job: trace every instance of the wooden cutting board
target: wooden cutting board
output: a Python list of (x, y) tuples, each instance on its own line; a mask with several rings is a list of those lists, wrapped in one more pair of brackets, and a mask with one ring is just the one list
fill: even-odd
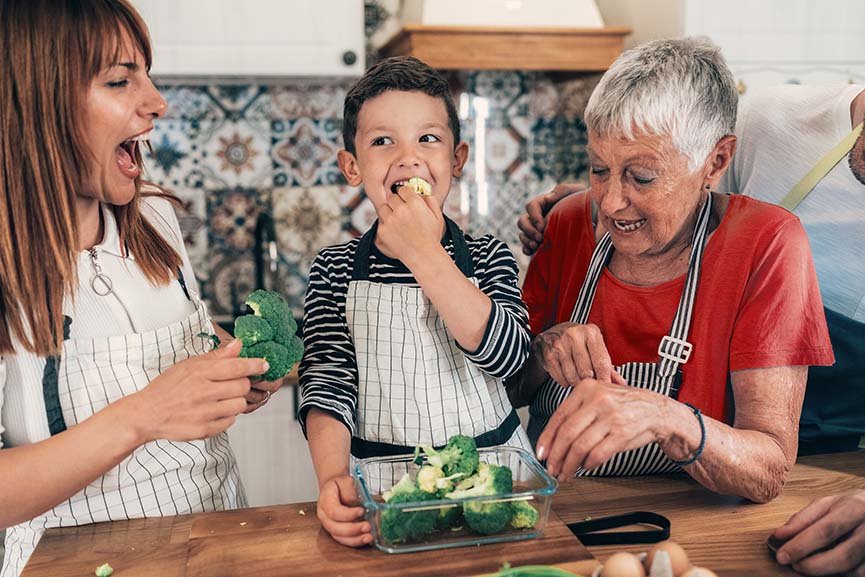
[(553, 512), (542, 538), (524, 541), (417, 553), (387, 554), (372, 547), (353, 549), (338, 545), (321, 528), (315, 515), (315, 504), (308, 503), (183, 516), (107, 523), (47, 531), (24, 571), (23, 577), (54, 577), (60, 575), (92, 575), (96, 567), (108, 561), (115, 570), (114, 577), (221, 577), (254, 575), (258, 577), (331, 577), (346, 576), (405, 577), (438, 574), (455, 577), (494, 573), (506, 562), (512, 565), (539, 564), (555, 565), (588, 575), (596, 564), (592, 556)]

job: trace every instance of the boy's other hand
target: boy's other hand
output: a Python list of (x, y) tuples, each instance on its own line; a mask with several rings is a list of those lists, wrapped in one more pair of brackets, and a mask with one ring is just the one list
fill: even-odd
[(400, 260), (412, 269), (412, 263), (426, 258), (430, 252), (440, 248), (445, 225), (443, 214), (435, 197), (417, 195), (411, 188), (401, 187), (396, 194), (390, 194), (388, 202), (379, 209), (379, 223), (377, 235), (378, 245), (389, 255)]
[(317, 508), (317, 516), (323, 527), (338, 543), (352, 547), (358, 547), (369, 545), (373, 540), (370, 524), (364, 520), (365, 508), (357, 506), (359, 502), (354, 482), (351, 477), (347, 475), (342, 475), (331, 478), (321, 485)]
[(546, 224), (546, 216), (555, 204), (564, 198), (572, 194), (586, 190), (586, 187), (578, 183), (560, 183), (551, 191), (533, 198), (526, 204), (526, 212), (519, 217), (517, 224), (521, 232), (519, 236), (523, 252), (527, 255), (532, 255), (538, 248), (543, 241)]

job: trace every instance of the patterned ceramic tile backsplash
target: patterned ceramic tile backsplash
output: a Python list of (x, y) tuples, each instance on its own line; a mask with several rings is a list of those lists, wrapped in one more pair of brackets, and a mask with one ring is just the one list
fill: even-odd
[[(240, 302), (254, 286), (253, 246), (255, 221), (263, 211), (273, 216), (280, 255), (278, 278), (297, 315), (301, 313), (309, 266), (320, 248), (360, 235), (376, 216), (361, 190), (348, 187), (337, 169), (336, 152), (342, 147), (341, 122), (343, 99), (351, 82), (322, 81), (291, 81), (282, 85), (164, 86), (160, 88), (170, 105), (169, 116), (157, 123), (146, 165), (150, 179), (176, 192), (188, 210), (181, 220), (187, 246), (204, 293), (215, 317), (225, 319), (236, 313)], [(518, 249), (516, 219), (529, 197), (549, 190), (559, 180), (586, 180), (585, 130), (581, 115), (597, 77), (560, 77), (516, 71), (468, 71), (452, 75), (465, 140), (470, 143), (470, 158), (464, 178), (452, 188), (447, 210), (470, 233), (490, 232), (510, 244), (524, 268), (527, 263)]]

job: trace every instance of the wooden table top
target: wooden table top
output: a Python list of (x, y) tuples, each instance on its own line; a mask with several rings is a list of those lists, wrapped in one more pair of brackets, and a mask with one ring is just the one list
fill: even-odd
[[(565, 523), (583, 521), (588, 516), (595, 518), (641, 510), (662, 514), (671, 521), (671, 539), (683, 546), (693, 564), (711, 569), (721, 577), (761, 577), (798, 575), (794, 571), (775, 562), (766, 545), (767, 538), (775, 528), (783, 524), (795, 513), (816, 498), (856, 488), (865, 488), (865, 452), (854, 452), (800, 458), (780, 496), (768, 504), (755, 504), (739, 498), (710, 493), (686, 475), (669, 475), (638, 478), (584, 478), (562, 484), (552, 506)], [(602, 562), (614, 552), (623, 550), (636, 553), (647, 550), (651, 545), (589, 546), (593, 555)]]
[(92, 575), (96, 567), (108, 561), (115, 569), (115, 577), (138, 576), (178, 577), (267, 576), (327, 577), (373, 575), (377, 577), (440, 574), (455, 577), (495, 572), (503, 564), (553, 564), (587, 576), (598, 562), (617, 550), (644, 551), (648, 546), (597, 546), (585, 549), (563, 523), (640, 510), (663, 514), (672, 521), (672, 538), (684, 546), (694, 563), (714, 570), (720, 577), (795, 575), (791, 570), (776, 565), (764, 545), (768, 533), (816, 497), (854, 488), (865, 488), (865, 452), (802, 458), (797, 464), (782, 495), (769, 504), (759, 505), (710, 493), (684, 475), (637, 478), (579, 479), (563, 484), (555, 498), (550, 522), (542, 539), (422, 553), (390, 555), (372, 548), (352, 549), (338, 545), (319, 527), (313, 502), (242, 510), (117, 522), (48, 530), (24, 571), (23, 577)]

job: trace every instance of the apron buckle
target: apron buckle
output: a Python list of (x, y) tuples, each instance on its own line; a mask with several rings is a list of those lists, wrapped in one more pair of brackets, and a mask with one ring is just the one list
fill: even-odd
[(659, 356), (679, 364), (683, 364), (688, 361), (693, 350), (693, 346), (690, 342), (666, 335), (662, 339), (659, 345), (658, 352)]

